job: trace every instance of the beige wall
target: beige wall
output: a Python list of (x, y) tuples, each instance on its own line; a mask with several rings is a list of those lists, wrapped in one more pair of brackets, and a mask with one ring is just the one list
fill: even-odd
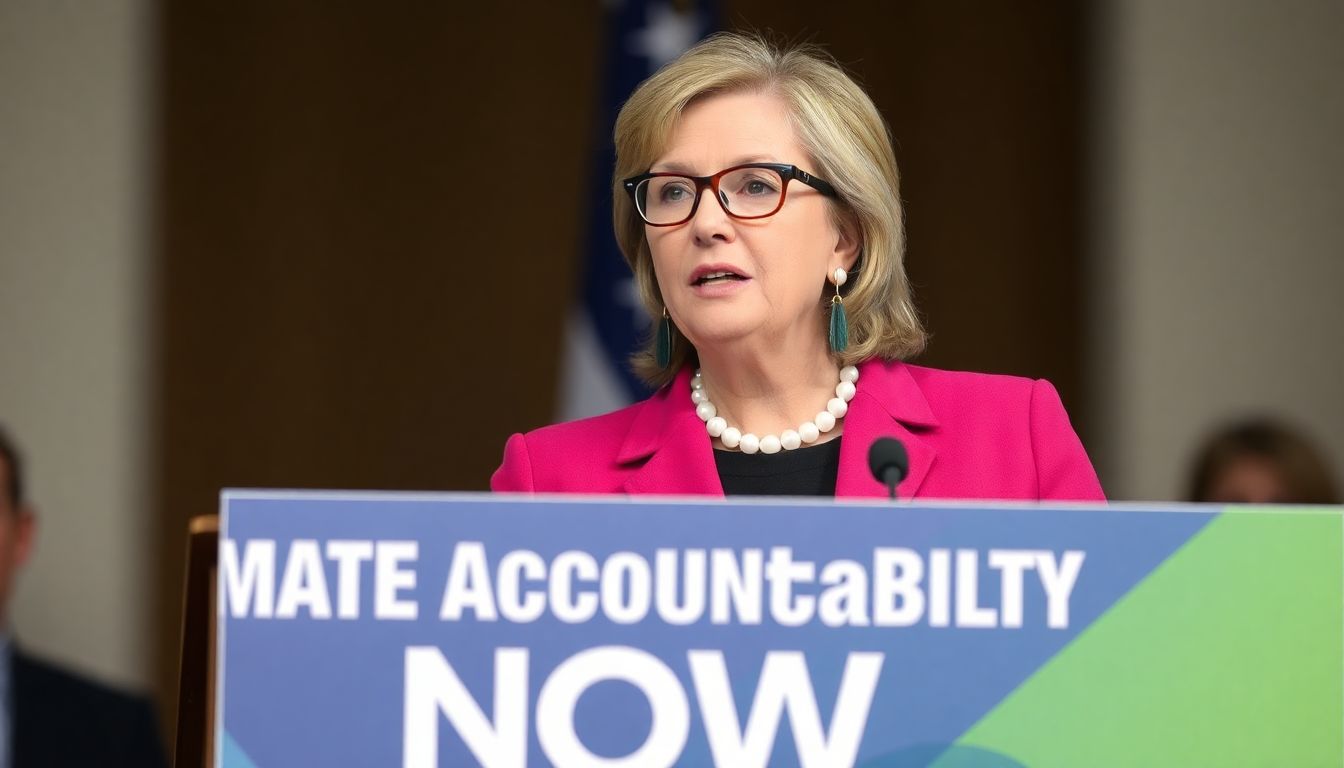
[(146, 328), (146, 182), (144, 146), (149, 7), (146, 1), (4, 0), (0, 2), (0, 296), (0, 416), (24, 448), (29, 460), (31, 495), (39, 507), (39, 547), (21, 582), (10, 620), (15, 634), (26, 646), (112, 680), (139, 684), (146, 681), (145, 626), (147, 512), (144, 471)]
[(1185, 463), (1203, 433), (1225, 419), (1256, 410), (1280, 415), (1304, 426), (1329, 449), (1333, 466), (1344, 471), (1344, 119), (1344, 8), (1337, 0), (1110, 0), (1098, 21), (1095, 202), (1092, 379), (1100, 389), (1094, 398), (1106, 441), (1093, 446), (1113, 498), (1169, 499), (1180, 492)]

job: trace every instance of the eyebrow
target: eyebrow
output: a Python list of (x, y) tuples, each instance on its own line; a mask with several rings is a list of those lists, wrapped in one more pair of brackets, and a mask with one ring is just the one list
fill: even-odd
[[(651, 167), (649, 172), (670, 172), (691, 175), (696, 175), (690, 165), (675, 161), (663, 163), (658, 163)], [(769, 155), (759, 154), (737, 158), (723, 168), (728, 168), (746, 164), (761, 162), (779, 162)]]

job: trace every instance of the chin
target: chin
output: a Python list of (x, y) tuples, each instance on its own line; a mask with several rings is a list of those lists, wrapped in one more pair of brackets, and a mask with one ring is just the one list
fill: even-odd
[(694, 298), (684, 305), (688, 316), (693, 321), (681, 330), (698, 348), (705, 344), (712, 345), (736, 342), (760, 332), (767, 326), (768, 309), (761, 301), (739, 296), (728, 300), (718, 299), (707, 301)]
[(758, 328), (757, 324), (750, 324), (739, 321), (733, 322), (715, 323), (704, 320), (699, 320), (694, 329), (688, 329), (687, 336), (698, 350), (729, 345), (751, 337)]

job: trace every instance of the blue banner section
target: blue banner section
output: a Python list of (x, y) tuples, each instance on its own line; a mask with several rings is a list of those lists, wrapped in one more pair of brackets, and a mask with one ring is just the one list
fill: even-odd
[(232, 741), (222, 756), (246, 754), (257, 766), (825, 765), (898, 764), (898, 755), (937, 754), (1218, 514), (1215, 508), (1132, 509), (961, 505), (620, 500), (463, 495), (226, 493), (220, 557), (220, 731)]

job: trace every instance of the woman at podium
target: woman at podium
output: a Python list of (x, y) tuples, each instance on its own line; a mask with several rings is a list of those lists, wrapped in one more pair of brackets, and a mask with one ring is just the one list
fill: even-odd
[(491, 484), (495, 491), (643, 494), (886, 496), (889, 490), (869, 471), (869, 447), (879, 437), (897, 437), (908, 453), (908, 471), (897, 489), (902, 498), (1102, 500), (1102, 488), (1054, 388), (1044, 380), (938, 370), (902, 362), (922, 350), (926, 336), (912, 302), (903, 264), (904, 238), (897, 168), (887, 126), (867, 94), (828, 56), (809, 46), (781, 49), (754, 37), (721, 33), (699, 44), (641, 84), (621, 110), (615, 128), (614, 221), (617, 237), (657, 330), (632, 364), (657, 390), (651, 398), (613, 413), (511, 436)]

